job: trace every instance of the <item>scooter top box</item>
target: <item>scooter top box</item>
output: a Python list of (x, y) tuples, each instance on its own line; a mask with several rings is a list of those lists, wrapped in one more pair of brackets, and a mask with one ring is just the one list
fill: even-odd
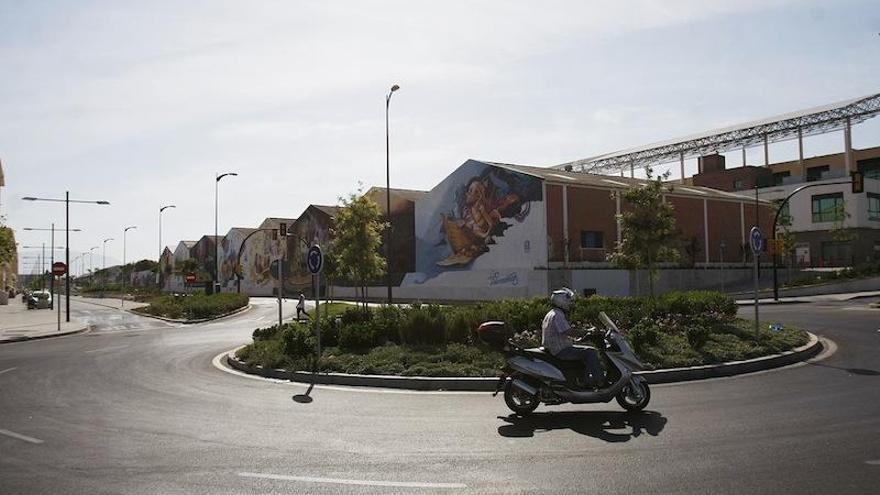
[(478, 335), (481, 340), (493, 349), (499, 350), (505, 346), (510, 336), (504, 322), (500, 321), (489, 321), (481, 324), (478, 328)]

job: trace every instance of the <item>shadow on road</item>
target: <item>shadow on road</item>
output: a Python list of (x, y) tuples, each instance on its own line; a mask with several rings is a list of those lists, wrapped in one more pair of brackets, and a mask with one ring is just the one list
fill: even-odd
[(657, 437), (667, 423), (667, 419), (657, 412), (649, 411), (635, 413), (621, 412), (585, 411), (581, 412), (560, 412), (534, 413), (525, 417), (512, 415), (498, 418), (508, 423), (497, 428), (501, 436), (514, 438), (533, 437), (535, 433), (561, 429), (568, 429), (580, 434), (590, 436), (608, 442), (626, 442), (645, 433)]
[(295, 402), (303, 404), (312, 403), (313, 399), (310, 395), (315, 383), (311, 383), (305, 394), (298, 394), (293, 396), (292, 399)]
[(847, 368), (835, 366), (830, 365), (822, 363), (806, 363), (813, 366), (835, 369), (848, 372), (848, 373), (856, 375), (871, 376), (880, 376), (880, 371), (870, 369), (856, 368)]

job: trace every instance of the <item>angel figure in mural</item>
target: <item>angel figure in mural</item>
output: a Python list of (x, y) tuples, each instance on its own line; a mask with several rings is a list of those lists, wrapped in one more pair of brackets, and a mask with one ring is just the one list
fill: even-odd
[(501, 222), (504, 212), (510, 207), (521, 203), (520, 197), (512, 192), (502, 195), (496, 194), (496, 190), (489, 177), (475, 177), (469, 181), (464, 190), (463, 201), (459, 201), (460, 218), (453, 218), (441, 213), (441, 221), (446, 240), (452, 251), (448, 257), (437, 262), (438, 266), (466, 265), (482, 254), (489, 251), (488, 245), (495, 244), (494, 236), (503, 235), (503, 230), (507, 225)]

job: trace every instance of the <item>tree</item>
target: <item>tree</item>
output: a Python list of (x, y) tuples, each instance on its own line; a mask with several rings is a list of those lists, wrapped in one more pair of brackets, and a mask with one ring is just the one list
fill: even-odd
[(621, 240), (614, 251), (608, 257), (616, 266), (629, 269), (648, 268), (650, 295), (654, 297), (654, 285), (659, 273), (656, 265), (660, 262), (676, 262), (681, 254), (673, 246), (678, 238), (672, 204), (663, 201), (663, 193), (673, 190), (662, 182), (668, 177), (668, 173), (654, 178), (652, 169), (648, 168), (647, 172), (648, 182), (641, 186), (630, 188), (623, 193), (623, 199), (631, 206), (631, 210), (618, 216), (621, 222)]
[(338, 210), (331, 232), (332, 241), (331, 252), (333, 271), (332, 275), (337, 278), (342, 278), (354, 282), (361, 292), (364, 310), (367, 311), (367, 283), (385, 274), (387, 262), (379, 252), (381, 244), (381, 233), (387, 227), (386, 223), (380, 221), (379, 207), (373, 200), (363, 195), (359, 189), (358, 194), (351, 193), (348, 198), (339, 198), (343, 206)]

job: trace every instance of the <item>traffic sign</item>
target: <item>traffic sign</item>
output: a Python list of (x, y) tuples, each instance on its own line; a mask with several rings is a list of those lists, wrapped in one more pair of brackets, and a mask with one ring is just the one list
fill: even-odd
[(323, 266), (323, 256), (321, 248), (316, 244), (309, 249), (307, 257), (307, 265), (309, 270), (311, 274), (319, 274)]
[(756, 225), (750, 230), (749, 239), (751, 248), (754, 253), (758, 253), (762, 251), (764, 246), (764, 240), (760, 230)]
[(64, 275), (67, 270), (66, 263), (58, 261), (60, 262), (55, 262), (52, 266), (52, 274), (59, 277)]
[(185, 275), (185, 279), (186, 283), (192, 283), (196, 281), (196, 274), (194, 273), (188, 273)]

